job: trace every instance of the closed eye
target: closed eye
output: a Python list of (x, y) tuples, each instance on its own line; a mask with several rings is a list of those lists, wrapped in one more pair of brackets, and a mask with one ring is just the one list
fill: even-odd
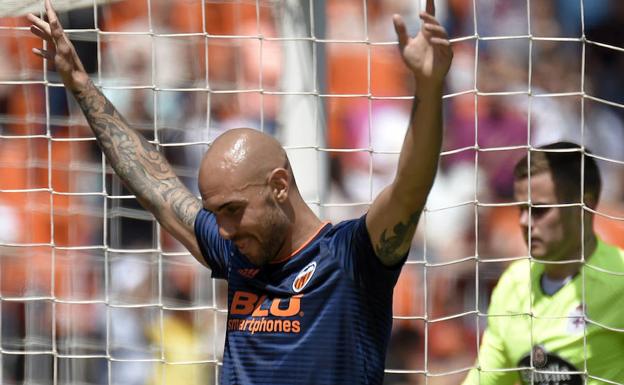
[(234, 201), (236, 202), (229, 202), (222, 205), (217, 209), (217, 214), (218, 214), (232, 218), (242, 215), (243, 211), (246, 206), (246, 202)]
[(234, 215), (240, 211), (241, 207), (240, 205), (233, 205), (231, 204), (220, 210), (224, 213), (230, 215)]
[(553, 207), (532, 207), (531, 212), (532, 215), (536, 218), (540, 218), (547, 214), (552, 208)]
[[(553, 207), (532, 205), (530, 208), (530, 212), (532, 216), (532, 217), (537, 219), (542, 217), (548, 213)], [(519, 214), (522, 215), (529, 212), (529, 205), (524, 204), (520, 206)]]
[(236, 212), (242, 208), (246, 206), (247, 202), (244, 200), (240, 200), (236, 199), (238, 200), (233, 200), (227, 201), (217, 206), (213, 212), (216, 214), (231, 214)]

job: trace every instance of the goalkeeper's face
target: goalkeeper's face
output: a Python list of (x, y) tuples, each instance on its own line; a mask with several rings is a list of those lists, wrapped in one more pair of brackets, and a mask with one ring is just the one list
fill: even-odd
[(514, 185), (515, 200), (522, 202), (529, 202), (529, 186), (531, 207), (523, 205), (520, 211), (520, 223), (523, 235), (533, 257), (539, 259), (553, 261), (572, 260), (581, 258), (582, 230), (581, 208), (577, 206), (567, 207), (547, 207), (551, 205), (566, 204), (574, 202), (564, 202), (558, 197), (563, 194), (557, 194), (557, 187), (552, 178), (550, 172), (542, 172), (531, 176), (530, 187), (528, 178), (517, 180)]

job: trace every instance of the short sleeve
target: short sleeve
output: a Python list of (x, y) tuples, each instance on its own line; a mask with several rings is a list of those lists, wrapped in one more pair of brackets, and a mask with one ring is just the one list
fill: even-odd
[(407, 256), (394, 266), (387, 266), (382, 263), (377, 256), (374, 250), (371, 239), (366, 226), (366, 214), (358, 219), (341, 223), (340, 229), (336, 234), (335, 247), (342, 249), (337, 252), (343, 266), (347, 272), (359, 285), (370, 289), (377, 290), (391, 291), (397, 282), (401, 269)]
[(203, 257), (212, 270), (212, 277), (215, 278), (227, 279), (229, 258), (231, 247), (231, 243), (219, 236), (218, 227), (216, 220), (215, 215), (209, 211), (203, 209), (198, 212), (195, 222), (195, 235)]
[(510, 366), (506, 361), (505, 355), (503, 349), (503, 343), (500, 336), (494, 328), (488, 326), (483, 336), (479, 353), (479, 363), (481, 370), (475, 368), (470, 371), (463, 385), (513, 385), (517, 377), (516, 372), (510, 371), (491, 371), (498, 369), (506, 368)]
[[(517, 376), (517, 372), (511, 371), (494, 371), (498, 369), (508, 368), (512, 366), (507, 358), (508, 356), (505, 351), (505, 344), (502, 336), (503, 332), (501, 323), (503, 319), (502, 317), (488, 317), (488, 326), (484, 332), (479, 351), (479, 355), (478, 362), (480, 369), (472, 369), (465, 380), (462, 385), (512, 385), (516, 382)], [(487, 314), (498, 314), (501, 312), (498, 307), (501, 300), (500, 293), (501, 289), (497, 286), (492, 295), (492, 301)], [(499, 281), (499, 285), (503, 278)]]
[[(624, 318), (620, 313), (611, 309), (624, 309), (624, 273), (624, 251), (614, 246), (599, 241), (597, 249), (595, 253), (588, 261), (585, 268), (585, 282), (587, 314), (588, 318), (608, 328), (620, 329), (624, 329)], [(583, 282), (581, 279), (579, 285)], [(578, 290), (582, 290), (581, 286)]]

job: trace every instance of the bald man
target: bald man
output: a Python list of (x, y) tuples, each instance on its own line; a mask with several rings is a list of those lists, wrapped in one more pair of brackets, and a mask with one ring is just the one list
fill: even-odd
[(210, 268), (214, 277), (228, 280), (228, 315), (224, 359), (220, 377), (223, 384), (382, 384), (385, 357), (392, 321), (392, 291), (407, 255), (416, 226), (435, 176), (441, 143), (441, 105), (443, 81), (451, 63), (452, 53), (446, 32), (434, 17), (433, 0), (427, 0), (427, 12), (421, 12), (422, 27), (417, 37), (409, 38), (402, 18), (396, 14), (394, 21), (403, 60), (414, 76), (417, 87), (408, 129), (401, 152), (396, 178), (374, 201), (364, 217), (334, 225), (321, 222), (305, 203), (298, 191), (286, 154), (275, 139), (252, 129), (230, 130), (215, 140), (203, 159), (199, 172), (200, 201), (182, 185), (163, 156), (141, 136), (134, 132), (88, 77), (48, 0), (45, 1), (49, 23), (31, 14), (31, 32), (48, 42), (47, 50), (35, 49), (33, 53), (53, 61), (67, 89), (71, 91), (82, 109), (105, 155), (116, 172), (145, 208), (151, 211), (163, 227), (184, 244), (198, 261)]

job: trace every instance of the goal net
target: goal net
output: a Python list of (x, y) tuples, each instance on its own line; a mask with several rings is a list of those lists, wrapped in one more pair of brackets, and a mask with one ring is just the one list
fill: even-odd
[[(227, 286), (199, 264), (143, 210), (115, 174), (99, 150), (83, 116), (53, 70), (47, 70), (30, 49), (42, 43), (31, 35), (24, 13), (43, 11), (41, 0), (0, 2), (0, 382), (4, 384), (209, 384), (218, 383), (227, 314)], [(197, 194), (196, 175), (200, 158), (215, 137), (229, 128), (247, 126), (275, 135), (288, 151), (302, 196), (319, 216), (334, 222), (362, 215), (381, 189), (392, 180), (409, 115), (415, 84), (401, 61), (391, 20), (394, 13), (403, 15), (412, 34), (419, 30), (419, 1), (326, 0), (180, 0), (58, 1), (59, 16), (92, 78), (128, 121), (164, 153), (188, 188)], [(502, 271), (514, 260), (531, 260), (518, 223), (519, 201), (513, 197), (513, 164), (539, 145), (565, 139), (580, 144), (582, 155), (596, 160), (604, 178), (601, 203), (595, 210), (578, 201), (574, 204), (595, 215), (596, 231), (604, 241), (624, 247), (624, 81), (621, 1), (554, 1), (436, 1), (437, 14), (452, 38), (454, 57), (444, 94), (445, 133), (440, 168), (394, 297), (394, 324), (386, 365), (387, 384), (457, 384), (478, 364), (478, 345), (487, 322), (490, 294)], [(531, 363), (526, 369), (538, 374), (541, 370)], [(585, 324), (601, 326), (583, 314)], [(603, 271), (620, 279), (623, 272)], [(579, 371), (593, 378), (585, 365)]]

